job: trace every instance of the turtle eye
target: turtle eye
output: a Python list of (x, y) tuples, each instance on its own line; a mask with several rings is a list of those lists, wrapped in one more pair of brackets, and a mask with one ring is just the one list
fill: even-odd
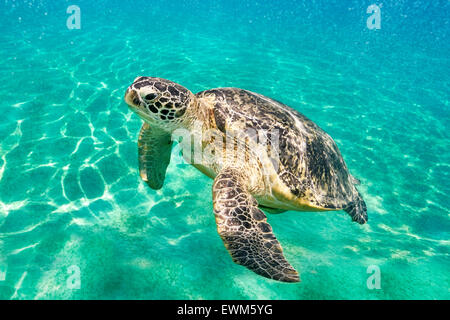
[(157, 96), (157, 94), (155, 93), (149, 93), (151, 94), (147, 94), (145, 97), (145, 100), (150, 101), (154, 100)]

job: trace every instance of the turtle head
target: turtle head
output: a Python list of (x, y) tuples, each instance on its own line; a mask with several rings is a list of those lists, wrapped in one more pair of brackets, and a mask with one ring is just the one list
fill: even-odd
[(189, 90), (178, 84), (171, 81), (160, 78), (148, 77), (137, 77), (125, 93), (125, 100), (131, 110), (138, 114), (143, 120), (151, 124), (156, 125), (164, 129), (171, 130), (181, 126), (186, 119), (186, 112), (195, 102), (195, 97)]

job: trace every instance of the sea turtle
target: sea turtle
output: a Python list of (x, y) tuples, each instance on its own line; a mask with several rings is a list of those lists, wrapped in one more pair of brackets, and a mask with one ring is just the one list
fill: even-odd
[[(351, 175), (333, 139), (313, 122), (297, 111), (277, 101), (259, 94), (238, 88), (220, 88), (193, 93), (179, 84), (161, 78), (149, 77), (137, 77), (126, 91), (125, 100), (129, 107), (144, 120), (138, 139), (139, 176), (153, 189), (160, 189), (163, 185), (175, 135), (183, 137), (183, 156), (204, 174), (213, 179), (213, 206), (218, 232), (234, 261), (265, 277), (286, 282), (299, 282), (299, 276), (296, 270), (288, 263), (263, 211), (279, 213), (286, 210), (309, 211), (344, 210), (358, 223), (363, 224), (367, 221), (367, 211), (365, 203), (355, 186), (360, 182)], [(263, 144), (261, 137), (270, 142)], [(197, 149), (201, 154), (193, 155)]]

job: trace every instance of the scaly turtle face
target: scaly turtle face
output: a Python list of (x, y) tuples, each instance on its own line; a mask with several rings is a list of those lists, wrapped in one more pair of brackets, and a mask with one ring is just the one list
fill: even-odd
[(162, 78), (146, 77), (139, 77), (134, 80), (132, 85), (128, 88), (125, 94), (125, 100), (129, 107), (145, 121), (152, 124), (156, 124), (161, 127), (175, 125), (182, 122), (187, 109), (195, 99), (194, 95), (187, 89), (171, 81)]

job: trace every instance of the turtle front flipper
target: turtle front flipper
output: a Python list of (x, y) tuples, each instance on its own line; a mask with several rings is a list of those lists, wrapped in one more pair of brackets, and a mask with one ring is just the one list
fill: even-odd
[(153, 189), (157, 190), (162, 188), (164, 181), (167, 167), (170, 161), (171, 151), (173, 142), (170, 134), (157, 129), (153, 129), (145, 122), (140, 131), (138, 142), (138, 150), (139, 172), (142, 179)]
[(281, 246), (273, 233), (264, 213), (258, 207), (258, 203), (246, 188), (245, 178), (239, 169), (228, 168), (221, 171), (214, 180), (213, 191), (214, 210), (218, 231), (234, 262), (244, 266), (258, 274), (271, 279), (287, 282), (300, 282), (297, 271), (288, 263), (283, 254)]

